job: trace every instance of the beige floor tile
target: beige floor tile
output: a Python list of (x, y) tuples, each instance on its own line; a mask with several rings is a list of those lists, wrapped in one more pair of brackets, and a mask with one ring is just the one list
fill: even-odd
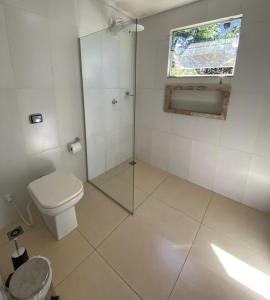
[(94, 189), (94, 186), (88, 182), (85, 182), (84, 185), (84, 194), (88, 194), (90, 191)]
[(95, 247), (96, 247), (128, 216), (128, 213), (99, 191), (95, 189), (89, 192), (89, 194), (85, 195), (79, 203), (76, 208), (79, 226), (79, 230), (90, 243)]
[(115, 176), (121, 174), (119, 173), (123, 172), (128, 169), (132, 169), (133, 168), (129, 163), (130, 160), (128, 160), (109, 170), (100, 175), (90, 181), (92, 182), (97, 186), (99, 187), (105, 182)]
[[(52, 260), (54, 268), (55, 278), (54, 282), (58, 282), (64, 278), (78, 263), (93, 251), (93, 249), (80, 235), (76, 230), (61, 241), (56, 241), (52, 235), (43, 224), (40, 224), (26, 231), (18, 240), (19, 245), (26, 248), (30, 257), (37, 255), (43, 255)], [(13, 271), (13, 268), (10, 257), (14, 250), (14, 246), (13, 241), (1, 246), (0, 264), (0, 268), (3, 275), (6, 278), (9, 273)]]
[(199, 224), (185, 216), (179, 212), (165, 205), (161, 202), (153, 198), (148, 198), (136, 212), (134, 216), (127, 219), (115, 230), (109, 238), (105, 240), (98, 250), (132, 287), (145, 299), (152, 300), (166, 299), (175, 281), (196, 233)]
[(205, 217), (204, 222), (206, 225), (221, 233), (225, 234), (234, 239), (241, 242), (256, 251), (261, 255), (266, 255), (270, 258), (270, 216), (224, 197), (219, 195), (215, 194)]
[(189, 215), (197, 220), (201, 221), (206, 210), (209, 202), (213, 194), (212, 192), (208, 190), (188, 182), (179, 178), (175, 176), (169, 176), (158, 188), (154, 193), (154, 196), (170, 206), (183, 212)]
[(239, 245), (236, 242), (222, 236), (211, 229), (202, 226), (196, 239), (186, 263), (169, 300), (190, 300), (217, 300), (262, 299), (269, 299), (270, 295), (270, 291), (269, 287), (270, 281), (270, 265), (269, 261), (256, 254), (247, 248)]
[(87, 258), (71, 275), (56, 288), (56, 293), (64, 300), (91, 300), (89, 299), (98, 300), (140, 300), (137, 296), (117, 275), (103, 260), (96, 252)]
[(134, 202), (134, 208), (137, 208), (145, 199), (148, 195), (147, 193), (143, 191), (136, 187), (134, 187), (134, 198), (133, 195), (133, 184), (134, 183), (123, 180), (118, 176), (116, 176), (107, 181), (102, 185), (101, 184), (101, 189), (126, 208), (131, 212), (133, 211), (133, 200)]
[(48, 247), (41, 251), (41, 255), (47, 257), (51, 262), (53, 270), (53, 282), (54, 286), (55, 286), (65, 279), (82, 261), (94, 251), (94, 250), (89, 244), (82, 236), (82, 235), (76, 230), (60, 241), (56, 241), (52, 246)]
[(254, 293), (240, 284), (231, 279), (221, 276), (197, 261), (188, 260), (184, 268), (180, 278), (169, 300), (239, 300), (266, 299)]
[(134, 173), (134, 182), (135, 186), (144, 191), (148, 193), (152, 193), (155, 188), (169, 175), (165, 172), (160, 169), (147, 164), (142, 162), (138, 162), (135, 166)]

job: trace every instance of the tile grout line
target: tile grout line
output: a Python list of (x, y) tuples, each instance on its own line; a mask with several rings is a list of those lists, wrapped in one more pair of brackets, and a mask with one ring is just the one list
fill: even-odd
[(112, 231), (99, 243), (98, 246), (95, 247), (95, 251), (96, 250), (100, 247), (102, 246), (102, 245), (113, 233), (114, 232), (120, 227), (120, 224), (121, 226), (123, 222), (124, 223), (131, 215), (128, 214), (118, 225), (114, 227)]
[(189, 249), (183, 264), (175, 281), (168, 296), (166, 300), (169, 300), (172, 294), (179, 279), (185, 266), (190, 254), (193, 247), (196, 239), (202, 226), (204, 225), (203, 222), (203, 221), (212, 202), (214, 196), (214, 192), (213, 192), (207, 206), (201, 221), (197, 231), (191, 244), (191, 245), (190, 249)]
[(78, 228), (77, 231), (79, 234), (87, 243), (93, 250), (93, 251), (83, 259), (70, 273), (56, 285), (54, 286), (55, 288), (66, 280), (79, 266), (93, 254), (96, 253), (100, 253), (97, 250), (97, 248), (101, 246), (101, 245), (118, 227), (119, 226), (130, 216), (128, 215), (114, 228), (112, 232), (109, 233), (108, 236), (106, 236), (98, 246), (96, 246), (92, 245)]
[[(127, 215), (111, 232), (100, 242), (98, 246), (94, 247), (96, 250), (101, 247), (104, 242), (112, 235), (115, 230), (117, 230), (120, 225), (130, 217), (132, 217), (135, 215)], [(166, 177), (154, 188), (152, 192), (147, 195), (146, 197), (134, 211), (134, 212), (138, 210), (140, 206), (142, 206), (152, 194), (167, 178), (168, 176), (167, 174)]]
[[(97, 253), (102, 259), (112, 270), (134, 293), (142, 300), (143, 300), (143, 297), (126, 281), (118, 272), (108, 261), (100, 252), (99, 249), (102, 245), (113, 233), (113, 232), (117, 230), (119, 226), (126, 221), (129, 217), (133, 217), (131, 215), (127, 215), (110, 233), (106, 236), (98, 246), (94, 247), (93, 246), (90, 242), (87, 241), (91, 247), (92, 246), (94, 249), (94, 251), (88, 257), (93, 254), (94, 253)], [(167, 176), (154, 188), (152, 192), (147, 195), (146, 197), (134, 211), (134, 212), (147, 201), (148, 198), (153, 194), (155, 190), (157, 190), (162, 183), (167, 179), (169, 175), (165, 175)], [(74, 272), (77, 267), (63, 280), (63, 281), (69, 276), (70, 276), (72, 272)], [(78, 228), (79, 233), (83, 236), (84, 239), (86, 239), (82, 233), (81, 233)], [(87, 259), (86, 257), (85, 260)]]
[(76, 271), (86, 260), (96, 252), (94, 248), (93, 251), (90, 253), (77, 265), (76, 266), (70, 273), (66, 275), (64, 279), (63, 279), (58, 283), (54, 286), (53, 284), (53, 288), (56, 288), (61, 284)]
[(140, 203), (134, 211), (134, 212), (138, 210), (147, 200), (148, 199), (152, 196), (153, 196), (153, 194), (165, 181), (168, 177), (170, 175), (165, 175), (167, 176), (163, 179), (162, 180), (152, 191), (152, 192), (149, 193), (145, 191), (144, 192), (148, 194), (144, 200)]
[(78, 227), (77, 230), (78, 232), (84, 240), (95, 250), (97, 248), (95, 246), (91, 244), (91, 243), (84, 235), (80, 230)]
[(142, 300), (144, 300), (142, 296), (125, 280), (121, 275), (108, 261), (97, 248), (95, 252), (102, 258), (102, 259), (112, 270), (130, 289)]

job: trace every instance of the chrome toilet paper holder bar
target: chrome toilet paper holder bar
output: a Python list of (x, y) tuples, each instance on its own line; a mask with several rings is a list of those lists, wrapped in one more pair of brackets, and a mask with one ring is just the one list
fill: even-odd
[(73, 141), (67, 144), (67, 146), (68, 152), (72, 152), (72, 149), (71, 148), (73, 144), (81, 141), (82, 140), (78, 137), (76, 137)]

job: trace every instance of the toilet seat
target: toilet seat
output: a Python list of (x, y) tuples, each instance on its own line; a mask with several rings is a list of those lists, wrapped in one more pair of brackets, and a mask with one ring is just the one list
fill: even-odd
[(28, 189), (34, 202), (43, 213), (47, 215), (52, 216), (56, 215), (75, 205), (83, 196), (83, 185), (81, 181), (71, 174), (67, 174), (61, 171), (57, 171), (50, 174), (40, 178), (34, 181), (29, 184)]
[(75, 229), (78, 225), (75, 206), (83, 197), (84, 193), (83, 183), (73, 175), (64, 173), (65, 172), (57, 171), (31, 182), (28, 186), (28, 190), (33, 201), (41, 213), (44, 221), (48, 228), (50, 230), (57, 240), (59, 240), (63, 238)]

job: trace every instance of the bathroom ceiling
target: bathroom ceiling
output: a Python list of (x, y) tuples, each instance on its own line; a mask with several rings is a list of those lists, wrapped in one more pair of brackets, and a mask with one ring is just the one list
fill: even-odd
[(138, 18), (138, 19), (153, 15), (158, 13), (172, 9), (178, 7), (194, 2), (199, 1), (197, 0), (106, 0), (106, 2), (123, 12), (127, 14), (131, 17)]

